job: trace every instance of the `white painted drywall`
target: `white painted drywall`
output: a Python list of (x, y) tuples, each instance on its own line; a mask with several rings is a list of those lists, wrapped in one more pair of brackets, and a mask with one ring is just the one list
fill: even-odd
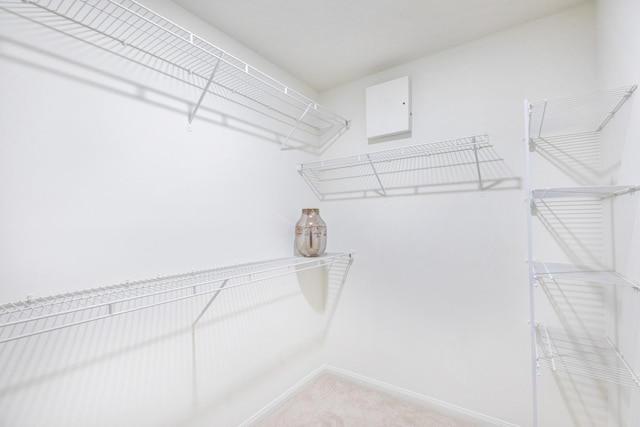
[[(188, 132), (187, 115), (200, 93), (157, 73), (1, 12), (0, 42), (0, 303), (137, 280), (234, 264), (292, 256), (294, 228), (302, 209), (318, 204), (295, 170), (295, 163), (306, 156), (280, 151), (280, 144), (260, 119), (209, 97)], [(119, 426), (238, 425), (321, 363), (320, 352), (326, 318), (304, 299), (295, 280), (285, 279), (222, 294), (203, 318), (193, 342), (189, 325), (207, 301), (199, 298), (2, 345), (0, 359), (0, 426)], [(214, 42), (226, 39), (169, 1), (149, 2), (179, 23)], [(257, 66), (268, 63), (235, 44), (221, 46)], [(276, 75), (313, 96), (313, 92), (279, 70)]]
[[(640, 18), (640, 3), (632, 0), (598, 0), (597, 5), (597, 14), (598, 54), (601, 85), (604, 88), (617, 87), (640, 83), (640, 29), (638, 25)], [(612, 181), (624, 185), (638, 185), (640, 180), (640, 106), (637, 90), (631, 103), (621, 110), (621, 117), (615, 120), (624, 120), (625, 126), (620, 130), (613, 130), (603, 144), (603, 149), (612, 168)], [(616, 252), (616, 268), (632, 280), (640, 281), (640, 265), (637, 261), (640, 257), (640, 217), (637, 213), (640, 196), (636, 194), (622, 199), (616, 217), (623, 220), (624, 226), (616, 228), (613, 235)], [(617, 303), (610, 307), (615, 313), (614, 321), (609, 324), (611, 336), (615, 338), (624, 357), (637, 374), (640, 369), (640, 348), (638, 344), (638, 313), (640, 309), (638, 298), (619, 292)], [(627, 388), (611, 389), (613, 398), (611, 399), (609, 425), (631, 426), (640, 423), (640, 391)]]
[[(446, 187), (441, 194), (383, 199), (328, 201), (321, 206), (327, 217), (339, 219), (329, 223), (333, 242), (359, 250), (331, 332), (326, 357), (330, 364), (524, 427), (532, 424), (527, 294), (525, 189), (490, 192), (448, 193)], [(522, 178), (524, 159), (523, 130), (523, 100), (547, 98), (596, 88), (595, 7), (589, 4), (409, 63), (323, 93), (323, 102), (352, 118), (352, 130), (327, 153), (327, 157), (369, 152), (365, 130), (365, 88), (406, 74), (412, 80), (413, 138), (376, 145), (375, 150), (485, 133), (512, 172)], [(560, 426), (569, 416), (561, 404), (552, 404), (551, 411)]]
[[(229, 297), (198, 339), (195, 365), (190, 335), (183, 330), (196, 306), (178, 306), (61, 335), (4, 354), (24, 369), (26, 381), (5, 389), (3, 415), (50, 425), (109, 425), (164, 426), (236, 425), (323, 362), (518, 425), (531, 425), (524, 190), (449, 194), (319, 203), (295, 172), (294, 163), (310, 159), (301, 153), (283, 152), (259, 130), (242, 122), (243, 133), (227, 117), (247, 119), (244, 113), (211, 105), (187, 132), (186, 117), (185, 94), (173, 83), (131, 68), (124, 79), (38, 52), (8, 29), (0, 40), (0, 163), (1, 230), (0, 301), (18, 300), (29, 294), (40, 295), (244, 261), (291, 254), (292, 227), (302, 207), (319, 206), (329, 228), (329, 249), (359, 251), (334, 321), (325, 355), (321, 359), (323, 325), (292, 292), (296, 283), (239, 297), (242, 301), (270, 303), (245, 312)], [(589, 4), (407, 64), (324, 93), (320, 101), (352, 120), (352, 129), (325, 154), (326, 158), (369, 151), (365, 130), (365, 87), (405, 75), (412, 77), (413, 139), (384, 143), (379, 149), (488, 132), (494, 147), (517, 177), (523, 174), (522, 100), (569, 94), (597, 87), (595, 8)], [(215, 39), (219, 34), (169, 1), (158, 2), (160, 12)], [(74, 46), (85, 64), (109, 64), (109, 60), (91, 49)], [(230, 42), (232, 52), (251, 62), (251, 53)], [(559, 404), (551, 407), (561, 420), (569, 416)], [(165, 321), (179, 318), (177, 333)], [(5, 370), (3, 384), (16, 382)], [(63, 42), (54, 37), (48, 42), (54, 47)]]

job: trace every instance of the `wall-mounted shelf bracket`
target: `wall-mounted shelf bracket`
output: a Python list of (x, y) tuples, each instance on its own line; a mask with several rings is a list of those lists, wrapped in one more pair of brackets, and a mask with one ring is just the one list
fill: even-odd
[(480, 167), (480, 162), (478, 156), (478, 147), (475, 143), (475, 136), (473, 141), (474, 143), (473, 147), (477, 173), (479, 190), (483, 190), (484, 189), (482, 179), (482, 175)]
[(215, 291), (210, 299), (202, 310), (196, 318), (192, 324), (192, 331), (195, 331), (195, 328), (202, 317), (208, 309), (224, 288), (227, 284), (229, 281), (228, 279), (223, 281), (219, 288)]
[(379, 175), (374, 164), (371, 160), (371, 158), (369, 155), (365, 155), (371, 167), (371, 169), (380, 187), (380, 192), (378, 193), (384, 196), (386, 196), (387, 195)]
[(215, 64), (214, 68), (210, 75), (206, 84), (202, 91), (200, 96), (197, 102), (189, 116), (188, 122), (190, 126), (205, 96), (209, 89), (220, 64), (221, 57), (219, 57)]
[(312, 106), (314, 104), (310, 103), (309, 103), (300, 116), (296, 121), (294, 125), (285, 139), (282, 144), (281, 149), (281, 150), (285, 149), (286, 145), (293, 135), (298, 128), (301, 122), (307, 114)]

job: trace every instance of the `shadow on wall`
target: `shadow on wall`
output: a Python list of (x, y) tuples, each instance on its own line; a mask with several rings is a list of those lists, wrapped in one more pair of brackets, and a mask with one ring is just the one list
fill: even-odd
[[(150, 40), (140, 40), (141, 47), (122, 42), (106, 33), (94, 32), (86, 23), (73, 21), (53, 13), (49, 14), (34, 5), (18, 1), (8, 1), (0, 5), (0, 18), (4, 29), (0, 34), (0, 42), (6, 45), (0, 56), (8, 60), (122, 96), (183, 115), (188, 129), (203, 122), (229, 128), (277, 144), (283, 149), (297, 149), (317, 154), (323, 151), (346, 131), (346, 121), (324, 122), (316, 118), (311, 126), (292, 105), (290, 111), (272, 107), (269, 102), (281, 102), (271, 95), (261, 95), (269, 83), (262, 88), (255, 86), (247, 95), (234, 86), (236, 80), (250, 88), (253, 84), (237, 78), (233, 73), (245, 73), (231, 56), (224, 66), (216, 67), (218, 74), (209, 81), (209, 72), (205, 76), (194, 67), (211, 66), (209, 59), (213, 54), (207, 48), (189, 44), (167, 29), (144, 19), (152, 28), (135, 28), (131, 22), (118, 21), (116, 14), (106, 14), (105, 19), (116, 19), (112, 26), (102, 23), (108, 29), (120, 25), (127, 28), (122, 35), (137, 41), (141, 36), (128, 32), (138, 31)], [(171, 45), (170, 35), (184, 42), (194, 52), (184, 51), (182, 46)], [(78, 11), (79, 19), (88, 19), (91, 25), (91, 11), (83, 18), (85, 11)], [(168, 45), (161, 53), (159, 48), (163, 42)], [(253, 77), (247, 69), (246, 80)], [(214, 101), (216, 108), (207, 107)], [(305, 116), (313, 116), (305, 110)], [(100, 25), (98, 17), (93, 20)], [(186, 68), (193, 64), (194, 70)]]
[(573, 134), (560, 136), (544, 137), (534, 140), (535, 150), (548, 161), (562, 171), (580, 185), (595, 185), (601, 183), (604, 175), (601, 171), (600, 136), (600, 132), (586, 132), (579, 134)]
[[(276, 377), (280, 371), (311, 355), (320, 348), (333, 318), (351, 259), (296, 273), (295, 268), (278, 277), (244, 282), (246, 275), (230, 279), (224, 290), (219, 282), (204, 285), (186, 275), (152, 281), (154, 287), (142, 297), (137, 297), (135, 285), (119, 285), (99, 289), (118, 293), (118, 302), (107, 307), (108, 313), (102, 315), (101, 294), (94, 289), (32, 302), (36, 312), (25, 313), (27, 301), (11, 304), (21, 309), (10, 312), (8, 305), (0, 306), (0, 365), (0, 425), (13, 426), (153, 426), (186, 425), (203, 416), (215, 418), (216, 412), (243, 402), (240, 417), (247, 418), (259, 409), (246, 402), (245, 395)], [(208, 286), (213, 292), (192, 294), (196, 286)], [(56, 315), (52, 298), (60, 304), (61, 313)], [(30, 316), (32, 321), (17, 321)]]
[(600, 196), (566, 197), (535, 200), (532, 211), (547, 233), (573, 264), (617, 271), (626, 271), (629, 261), (629, 255), (640, 195), (635, 191), (616, 196)]

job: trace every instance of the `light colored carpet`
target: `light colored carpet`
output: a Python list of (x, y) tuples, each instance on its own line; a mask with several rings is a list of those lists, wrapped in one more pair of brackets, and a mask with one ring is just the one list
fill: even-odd
[(455, 419), (421, 406), (360, 385), (331, 374), (323, 374), (309, 385), (256, 424), (255, 427), (471, 427), (474, 425), (464, 421)]

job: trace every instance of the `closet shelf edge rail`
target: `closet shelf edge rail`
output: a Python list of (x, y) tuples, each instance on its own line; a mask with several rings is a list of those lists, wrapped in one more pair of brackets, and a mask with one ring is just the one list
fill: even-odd
[[(329, 253), (319, 257), (295, 257), (250, 264), (258, 268), (254, 270), (223, 275), (196, 283), (190, 283), (180, 286), (123, 298), (42, 314), (10, 321), (0, 325), (0, 344), (62, 329), (154, 307), (227, 290), (263, 281), (290, 275), (298, 272), (315, 269), (324, 266), (332, 267), (340, 262), (349, 265), (354, 260), (355, 251), (340, 253)], [(92, 310), (102, 310), (100, 314), (91, 313), (90, 317), (83, 319), (70, 321), (57, 325), (3, 337), (2, 331), (20, 325), (24, 325), (30, 322), (46, 321), (50, 319)], [(151, 298), (188, 290), (188, 294), (169, 298), (113, 312), (112, 306), (120, 304), (147, 298)], [(196, 292), (194, 287), (210, 285), (216, 283), (246, 278), (248, 280), (241, 280), (237, 283)], [(5, 309), (9, 306), (24, 305), (25, 309), (17, 312), (23, 312), (29, 309), (29, 300), (0, 305), (0, 309)], [(61, 300), (51, 304), (68, 304), (73, 294), (64, 294), (57, 297)], [(194, 272), (181, 275), (170, 276), (173, 280), (193, 278)], [(153, 284), (163, 278), (137, 282), (139, 286), (146, 283)], [(0, 312), (0, 318), (10, 316), (10, 312)], [(91, 298), (91, 292), (86, 292), (81, 299)], [(233, 272), (233, 266), (219, 269)], [(96, 292), (107, 288), (95, 288)], [(239, 265), (238, 270), (247, 266)], [(271, 263), (281, 263), (274, 267)]]

